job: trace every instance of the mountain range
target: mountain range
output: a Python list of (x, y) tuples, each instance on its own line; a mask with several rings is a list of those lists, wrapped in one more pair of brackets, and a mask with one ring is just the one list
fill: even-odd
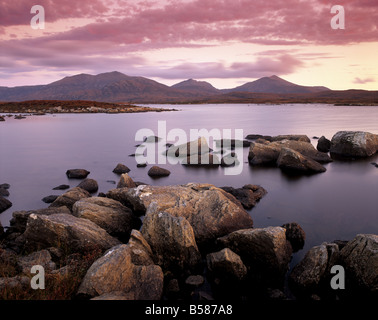
[(273, 102), (284, 99), (284, 101), (295, 99), (305, 102), (309, 100), (318, 99), (322, 100), (332, 98), (338, 99), (344, 93), (356, 100), (360, 101), (362, 97), (369, 102), (377, 98), (377, 91), (354, 90), (344, 91), (333, 91), (328, 88), (320, 86), (311, 87), (298, 85), (287, 81), (277, 76), (265, 77), (231, 89), (218, 89), (207, 82), (190, 79), (176, 84), (172, 86), (168, 86), (144, 77), (129, 76), (119, 72), (115, 71), (96, 75), (82, 74), (67, 77), (52, 83), (45, 85), (10, 87), (0, 87), (0, 101), (10, 101), (14, 102), (32, 100), (85, 100), (102, 102), (131, 103), (195, 103), (218, 102)]

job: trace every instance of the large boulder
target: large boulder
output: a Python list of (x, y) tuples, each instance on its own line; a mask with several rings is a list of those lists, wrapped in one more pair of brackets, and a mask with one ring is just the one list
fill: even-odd
[(72, 213), (75, 217), (88, 219), (97, 225), (102, 228), (112, 236), (119, 238), (120, 240), (127, 241), (130, 235), (132, 229), (140, 228), (140, 219), (135, 217), (131, 210), (115, 200), (103, 197), (92, 197), (90, 198), (85, 198), (78, 201), (74, 204)]
[(255, 275), (255, 276), (263, 274), (266, 279), (274, 281), (281, 279), (288, 269), (288, 264), (291, 258), (292, 251), (291, 247), (286, 238), (285, 229), (280, 227), (268, 227), (266, 228), (261, 228), (241, 230), (236, 231), (218, 239), (219, 244), (230, 249), (240, 256), (245, 265), (249, 268), (251, 274)]
[(188, 221), (182, 217), (176, 217), (164, 212), (149, 212), (144, 219), (141, 233), (150, 245), (153, 252), (156, 263), (161, 266), (164, 270), (168, 270), (176, 274), (180, 274), (196, 270), (201, 260), (201, 256), (196, 243), (194, 233), (192, 228)]
[(277, 162), (278, 167), (286, 171), (298, 172), (303, 173), (318, 173), (325, 172), (326, 168), (319, 163), (305, 156), (298, 152), (288, 148), (282, 148), (279, 156)]
[(327, 153), (321, 152), (316, 149), (315, 148), (311, 143), (302, 141), (288, 140), (284, 140), (275, 142), (269, 144), (269, 146), (275, 146), (283, 148), (288, 148), (298, 152), (307, 157), (317, 162), (324, 163), (332, 162), (333, 161)]
[(4, 212), (6, 210), (12, 206), (12, 204), (9, 200), (4, 198), (5, 197), (0, 196), (0, 213)]
[(353, 240), (349, 241), (345, 247), (340, 251), (340, 255), (342, 263), (346, 270), (346, 277), (354, 287), (356, 287), (367, 293), (372, 293), (378, 296), (378, 235), (368, 234), (358, 234)]
[(71, 212), (67, 207), (63, 206), (61, 207), (45, 208), (41, 209), (24, 211), (16, 211), (12, 213), (12, 218), (10, 221), (10, 225), (12, 229), (12, 231), (17, 232), (23, 233), (25, 231), (28, 219), (31, 214), (37, 215), (37, 216), (41, 215), (45, 215), (48, 216), (54, 214), (71, 214)]
[(337, 264), (339, 256), (339, 249), (337, 244), (333, 243), (324, 243), (320, 245), (313, 247), (308, 251), (303, 259), (294, 267), (289, 276), (290, 284), (294, 292), (303, 294), (304, 293), (311, 294), (318, 293), (324, 290), (324, 283), (329, 287), (330, 271), (333, 265)]
[(78, 218), (70, 214), (55, 214), (48, 216), (31, 214), (28, 219), (26, 229), (23, 235), (25, 239), (25, 246), (32, 250), (53, 247), (60, 247), (68, 250), (72, 252), (81, 252), (88, 249), (96, 249), (105, 250), (121, 243), (117, 239), (111, 236), (104, 230), (91, 221), (87, 219)]
[(189, 222), (193, 229), (198, 246), (213, 241), (217, 238), (225, 235), (236, 230), (250, 228), (253, 226), (253, 221), (249, 214), (244, 210), (240, 203), (235, 197), (219, 188), (209, 184), (204, 184), (190, 183), (185, 185), (167, 186), (151, 186), (143, 185), (130, 189), (125, 188), (123, 189), (110, 190), (107, 194), (108, 197), (113, 198), (132, 208), (134, 212), (139, 212), (139, 214), (144, 214), (149, 211), (157, 212), (165, 212), (177, 217), (183, 217)]
[(367, 132), (355, 131), (338, 131), (332, 138), (331, 143), (330, 154), (338, 156), (352, 158), (368, 157), (374, 155), (378, 150), (378, 135)]
[[(149, 247), (140, 246), (140, 241), (137, 239), (137, 244), (133, 243), (134, 240), (132, 236), (128, 245), (121, 244), (110, 249), (89, 268), (78, 290), (78, 295), (89, 297), (101, 296), (115, 292), (120, 292), (127, 297), (128, 300), (157, 300), (161, 299), (163, 291), (163, 273), (160, 267), (152, 263), (152, 259), (142, 260), (136, 260), (132, 251), (143, 251), (147, 257), (151, 251)], [(142, 236), (138, 235), (139, 239)]]
[(80, 200), (81, 199), (90, 197), (90, 193), (87, 191), (79, 187), (76, 187), (69, 190), (60, 196), (52, 203), (51, 203), (49, 207), (51, 208), (65, 206), (71, 210), (72, 212), (72, 208), (75, 202)]
[(250, 164), (253, 165), (276, 165), (276, 162), (279, 156), (281, 149), (280, 145), (274, 144), (267, 144), (269, 145), (258, 143), (251, 143), (248, 158)]
[(35, 265), (40, 265), (44, 268), (46, 272), (51, 272), (51, 271), (56, 269), (56, 265), (52, 260), (51, 253), (47, 250), (45, 249), (40, 251), (34, 252), (26, 256), (19, 257), (17, 260), (17, 264), (22, 273), (29, 275), (31, 271), (31, 268)]

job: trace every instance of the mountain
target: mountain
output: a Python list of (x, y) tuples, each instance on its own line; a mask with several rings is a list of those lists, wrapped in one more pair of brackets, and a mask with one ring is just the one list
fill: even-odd
[(333, 91), (325, 87), (315, 87), (301, 86), (287, 81), (275, 76), (265, 77), (232, 89), (218, 90), (209, 83), (190, 79), (176, 84), (171, 87), (147, 78), (130, 76), (116, 71), (97, 75), (81, 74), (70, 76), (46, 85), (11, 87), (0, 87), (0, 101), (9, 102), (15, 102), (33, 100), (80, 100), (115, 103), (222, 103), (311, 103), (315, 102), (324, 103), (361, 103), (374, 104), (378, 103), (378, 92), (358, 90)]
[(233, 89), (228, 89), (223, 91), (224, 93), (235, 92), (243, 92), (266, 93), (271, 93), (280, 94), (293, 93), (297, 94), (306, 93), (312, 93), (326, 91), (330, 91), (330, 89), (323, 87), (314, 87), (302, 86), (295, 84), (274, 75), (270, 77), (264, 77), (255, 81), (247, 83), (241, 86), (237, 87)]
[(209, 83), (204, 81), (199, 81), (191, 79), (184, 81), (176, 84), (171, 87), (172, 88), (178, 89), (182, 91), (186, 91), (195, 94), (213, 95), (221, 93), (221, 90), (219, 90), (214, 87)]

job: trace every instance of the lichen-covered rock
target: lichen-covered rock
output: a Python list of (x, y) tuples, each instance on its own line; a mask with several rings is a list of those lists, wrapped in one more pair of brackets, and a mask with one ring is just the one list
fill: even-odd
[(345, 268), (348, 275), (351, 279), (354, 285), (355, 285), (366, 292), (374, 293), (378, 297), (378, 235), (368, 234), (358, 234), (353, 240), (349, 241), (345, 247), (340, 251), (340, 255), (342, 263)]
[(89, 297), (103, 296), (105, 294), (109, 294), (113, 292), (121, 292), (126, 296), (128, 300), (157, 300), (161, 299), (163, 291), (163, 273), (160, 267), (154, 264), (138, 265), (134, 263), (130, 246), (122, 244), (110, 249), (100, 258), (94, 262), (87, 272), (78, 290), (78, 295)]
[(31, 214), (28, 219), (26, 229), (23, 235), (25, 239), (27, 248), (33, 250), (54, 247), (61, 247), (66, 248), (72, 252), (81, 252), (87, 249), (95, 249), (106, 250), (120, 243), (117, 239), (112, 237), (104, 230), (91, 221), (87, 219), (78, 218), (70, 214), (53, 214), (49, 216)]
[(177, 217), (183, 217), (189, 222), (193, 229), (198, 246), (214, 241), (218, 238), (236, 230), (250, 228), (253, 226), (253, 221), (249, 214), (244, 210), (240, 203), (235, 197), (221, 189), (209, 184), (203, 184), (189, 183), (191, 184), (172, 186), (151, 186), (143, 185), (130, 189), (122, 189), (110, 190), (107, 194), (108, 197), (113, 198), (130, 207), (136, 212), (143, 214), (153, 211), (157, 213), (161, 212), (165, 212)]
[(89, 198), (85, 198), (78, 201), (73, 205), (73, 215), (79, 218), (86, 218), (102, 228), (111, 235), (120, 239), (125, 240), (129, 238), (132, 229), (140, 228), (140, 219), (135, 216), (130, 209), (126, 207), (116, 200), (102, 197), (93, 197)]
[(194, 233), (192, 228), (188, 221), (182, 217), (176, 217), (164, 212), (149, 212), (144, 219), (141, 232), (143, 236), (149, 244), (154, 254), (155, 261), (158, 265), (162, 266), (163, 270), (168, 270), (177, 273), (184, 273), (191, 270), (196, 270), (201, 260), (201, 256), (196, 243)]

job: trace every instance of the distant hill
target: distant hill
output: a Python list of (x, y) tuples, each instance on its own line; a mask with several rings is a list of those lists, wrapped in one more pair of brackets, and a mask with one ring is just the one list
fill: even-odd
[(325, 87), (317, 86), (318, 87), (301, 86), (287, 81), (276, 76), (265, 77), (232, 89), (218, 90), (208, 82), (191, 79), (178, 83), (170, 87), (153, 80), (142, 77), (129, 76), (115, 71), (96, 75), (82, 74), (66, 77), (58, 81), (45, 85), (11, 87), (0, 87), (0, 101), (9, 102), (16, 102), (32, 100), (79, 100), (118, 103), (224, 103), (230, 102), (247, 103), (278, 103), (293, 102), (310, 103), (314, 102), (325, 103), (378, 103), (377, 91), (350, 90), (342, 91), (333, 91)]
[(326, 91), (330, 91), (330, 89), (325, 87), (319, 86), (311, 87), (298, 85), (285, 80), (277, 76), (274, 75), (270, 77), (264, 77), (255, 81), (247, 83), (241, 86), (232, 89), (228, 89), (223, 91), (224, 93), (235, 92), (243, 92), (266, 93), (274, 93), (279, 94), (294, 93), (298, 94), (305, 93), (312, 93)]
[(214, 87), (209, 83), (204, 81), (199, 81), (191, 79), (187, 80), (179, 83), (172, 86), (172, 88), (177, 89), (184, 91), (186, 91), (197, 95), (200, 94), (212, 95), (221, 93), (221, 90), (219, 90)]

